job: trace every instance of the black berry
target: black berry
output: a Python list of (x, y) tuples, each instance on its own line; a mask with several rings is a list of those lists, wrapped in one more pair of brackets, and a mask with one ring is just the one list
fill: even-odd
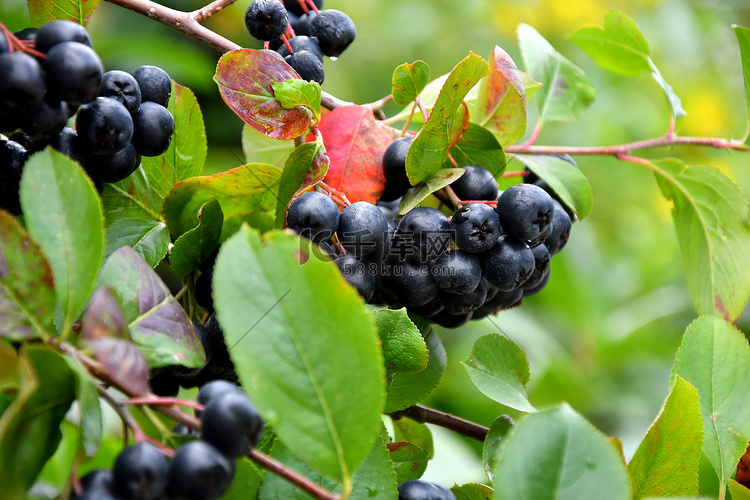
[(133, 76), (123, 71), (115, 70), (104, 73), (98, 95), (104, 97), (109, 97), (115, 99), (125, 106), (128, 111), (132, 114), (137, 111), (141, 103), (141, 93), (139, 85)]
[(551, 255), (557, 254), (567, 245), (572, 225), (571, 219), (566, 211), (560, 203), (553, 199), (554, 207), (550, 234), (545, 243), (548, 248)]
[(472, 253), (482, 253), (492, 248), (502, 233), (502, 229), (496, 210), (485, 203), (473, 203), (465, 206), (455, 212), (450, 221), (450, 228), (452, 236), (457, 246), (462, 250)]
[(497, 211), (501, 225), (507, 234), (520, 240), (528, 241), (537, 239), (547, 228), (551, 223), (554, 206), (552, 198), (542, 189), (532, 184), (516, 184), (505, 190), (498, 200)]
[(81, 43), (91, 47), (91, 40), (85, 28), (77, 23), (67, 20), (53, 20), (41, 26), (36, 34), (35, 43), (35, 47), (39, 52), (46, 53), (51, 48), (59, 43), (68, 41)]
[(18, 51), (1, 53), (0, 56), (0, 100), (0, 115), (11, 115), (15, 117), (20, 117), (35, 110), (42, 102), (45, 95), (45, 80), (42, 68), (35, 58), (25, 53)]
[(137, 82), (141, 92), (141, 102), (154, 102), (162, 106), (167, 106), (171, 92), (171, 80), (167, 72), (157, 66), (145, 65), (135, 70), (132, 75)]
[(403, 196), (411, 186), (406, 173), (405, 164), (409, 146), (410, 146), (414, 139), (410, 137), (402, 137), (391, 143), (386, 149), (383, 156), (382, 163), (385, 179), (386, 177), (386, 187), (380, 199), (382, 201), (392, 201)]
[(534, 270), (535, 263), (533, 251), (523, 242), (503, 234), (491, 250), (482, 255), (482, 264), (483, 274), (489, 283), (506, 292), (511, 291), (519, 287), (529, 279)]
[(498, 184), (491, 172), (480, 166), (474, 165), (467, 165), (462, 167), (465, 171), (464, 174), (451, 184), (451, 187), (460, 200), (495, 200), (498, 195)]
[(167, 480), (167, 465), (164, 457), (154, 446), (144, 443), (139, 443), (127, 447), (122, 450), (115, 461), (112, 472), (112, 491), (123, 500), (160, 500), (164, 494)]
[(103, 68), (99, 56), (88, 46), (80, 43), (67, 41), (53, 46), (47, 53), (43, 65), (46, 76), (47, 87), (58, 98), (76, 106), (82, 103), (87, 103), (95, 99), (102, 78)]
[(174, 130), (174, 120), (170, 112), (164, 107), (156, 103), (147, 101), (142, 103), (139, 109), (133, 116), (133, 131), (132, 140), (136, 151), (143, 156), (157, 156), (162, 154), (168, 149)]
[(325, 75), (323, 64), (315, 54), (306, 50), (300, 50), (291, 55), (285, 57), (285, 62), (295, 70), (303, 80), (314, 82), (322, 85)]
[(435, 483), (419, 480), (411, 480), (403, 483), (398, 486), (398, 500), (456, 500), (455, 496), (451, 491), (444, 487)]
[(136, 170), (140, 163), (140, 157), (137, 153), (132, 143), (128, 142), (123, 148), (109, 155), (87, 154), (84, 159), (84, 167), (91, 177), (109, 183), (117, 182), (126, 178)]
[(124, 148), (130, 141), (133, 135), (133, 121), (129, 112), (119, 101), (106, 97), (98, 97), (95, 101), (81, 108), (76, 119), (76, 129), (78, 136), (86, 150), (95, 154), (112, 154)]
[(211, 444), (225, 456), (234, 459), (247, 455), (259, 442), (263, 432), (264, 422), (246, 396), (240, 393), (228, 393), (212, 400), (206, 405), (201, 416), (202, 425), (201, 430), (202, 439)]
[(441, 255), (437, 260), (433, 268), (433, 277), (436, 284), (441, 290), (455, 294), (466, 294), (475, 290), (481, 281), (482, 275), (482, 270), (479, 258), (475, 255), (459, 250), (449, 250)]
[(289, 206), (287, 214), (287, 223), (289, 228), (318, 244), (330, 238), (337, 230), (339, 223), (339, 211), (334, 201), (323, 193), (313, 191), (304, 193), (297, 197)]
[(359, 260), (352, 254), (337, 258), (336, 263), (347, 282), (355, 288), (356, 288), (360, 296), (367, 302), (371, 300), (375, 292), (376, 286), (376, 275), (370, 271), (368, 262)]
[(316, 37), (324, 54), (330, 57), (337, 57), (353, 42), (356, 37), (356, 29), (352, 20), (344, 13), (338, 10), (332, 9), (322, 11), (317, 15), (313, 19), (310, 26), (310, 32), (311, 36)]
[(188, 500), (214, 500), (220, 498), (228, 488), (234, 475), (235, 470), (234, 463), (225, 457), (211, 445), (201, 440), (193, 440), (178, 448), (169, 467), (167, 491), (171, 498), (176, 498)]
[[(324, 55), (317, 41), (313, 38), (303, 35), (299, 35), (287, 40), (295, 53), (305, 50), (311, 52), (316, 55), (322, 64), (324, 57)], [(285, 58), (290, 55), (289, 49), (287, 48), (286, 44), (282, 44), (278, 49), (278, 53)]]
[[(300, 0), (288, 0), (284, 0), (287, 11), (298, 16), (302, 16), (305, 12), (305, 11), (300, 4)], [(324, 0), (314, 0), (314, 4), (318, 9), (322, 9)], [(306, 0), (301, 0), (304, 3), (308, 6), (308, 11), (315, 12), (311, 9), (309, 9), (309, 4), (307, 4)]]
[(382, 253), (388, 232), (388, 222), (379, 208), (369, 202), (355, 202), (341, 211), (337, 233), (339, 240), (346, 251), (359, 257), (378, 252)]
[(259, 40), (268, 41), (276, 39), (282, 36), (286, 30), (289, 22), (286, 9), (282, 3), (277, 0), (254, 0), (247, 9), (245, 15), (245, 24), (251, 36)]
[(419, 207), (412, 210), (404, 216), (397, 228), (395, 237), (404, 242), (407, 252), (411, 247), (414, 256), (421, 262), (425, 262), (437, 258), (442, 252), (446, 250), (450, 242), (449, 222), (446, 216), (437, 209), (428, 207)]

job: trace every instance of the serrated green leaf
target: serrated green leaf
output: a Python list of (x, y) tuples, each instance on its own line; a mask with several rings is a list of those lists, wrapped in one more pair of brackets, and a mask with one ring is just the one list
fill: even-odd
[(376, 310), (372, 312), (382, 345), (386, 368), (387, 372), (397, 372), (412, 373), (424, 370), (428, 362), (427, 348), (419, 330), (410, 319), (405, 308), (397, 310), (386, 309)]
[(81, 312), (92, 291), (104, 250), (104, 222), (102, 206), (92, 182), (80, 167), (67, 157), (48, 147), (43, 151), (32, 155), (26, 163), (20, 189), (20, 195), (27, 231), (44, 253), (52, 270), (57, 298), (64, 314), (61, 327), (63, 335), (67, 334), (73, 321)]
[(672, 386), (676, 385), (677, 375), (698, 389), (704, 432), (703, 450), (719, 476), (721, 492), (725, 490), (728, 479), (750, 441), (750, 406), (747, 402), (750, 391), (750, 379), (746, 376), (750, 369), (750, 348), (744, 335), (730, 324), (714, 316), (701, 316), (687, 328), (672, 371)]
[(548, 41), (529, 25), (521, 24), (518, 28), (519, 45), (527, 72), (532, 78), (543, 85), (539, 91), (540, 123), (553, 121), (563, 122), (575, 120), (594, 100), (596, 92), (592, 84), (581, 69), (557, 52)]
[(739, 317), (750, 296), (750, 227), (748, 223), (748, 200), (740, 188), (729, 178), (717, 169), (702, 165), (688, 166), (676, 159), (668, 159), (647, 164), (653, 169), (662, 194), (673, 203), (672, 213), (681, 250), (683, 266), (693, 304), (699, 314), (715, 314), (733, 320)]
[(393, 464), (397, 483), (400, 484), (410, 480), (415, 480), (421, 478), (426, 469), (429, 458), (424, 450), (411, 442), (394, 442), (386, 444), (390, 454), (390, 459)]
[(450, 489), (455, 496), (457, 500), (492, 500), (494, 497), (494, 490), (486, 485), (474, 483), (470, 483), (459, 486), (457, 484)]
[(230, 487), (221, 498), (221, 500), (245, 500), (256, 499), (258, 495), (263, 477), (261, 470), (248, 460), (243, 459), (235, 462), (236, 466), (236, 471)]
[(588, 180), (580, 170), (566, 161), (552, 155), (516, 155), (517, 159), (522, 162), (534, 173), (544, 180), (558, 196), (564, 205), (574, 211), (581, 221), (590, 214), (593, 203), (593, 194)]
[(288, 157), (295, 149), (293, 140), (280, 140), (271, 138), (257, 131), (244, 123), (242, 131), (242, 147), (246, 163), (263, 163), (275, 165), (280, 167), (284, 165)]
[(330, 160), (326, 153), (326, 149), (320, 142), (314, 142), (306, 143), (294, 149), (285, 162), (284, 169), (281, 175), (276, 206), (275, 228), (284, 228), (287, 207), (292, 198), (297, 191), (305, 187), (310, 186), (323, 179), (328, 171)]
[(309, 110), (313, 118), (313, 123), (320, 121), (321, 93), (321, 86), (316, 82), (297, 79), (290, 79), (280, 82), (270, 82), (274, 92), (274, 98), (280, 102), (283, 109), (292, 109), (298, 106), (303, 106)]
[(197, 269), (200, 264), (208, 259), (211, 254), (218, 248), (223, 222), (223, 214), (218, 201), (214, 199), (207, 202), (200, 209), (197, 217), (199, 225), (180, 236), (176, 241), (170, 254), (170, 265), (173, 272), (182, 277)]
[(698, 495), (698, 472), (703, 440), (703, 428), (698, 391), (678, 375), (674, 386), (659, 416), (642, 441), (628, 466), (628, 472), (632, 488), (633, 500), (638, 500), (646, 497), (693, 496)]
[(0, 489), (3, 493), (3, 500), (25, 500), (27, 491), (31, 486), (49, 458), (53, 455), (61, 440), (60, 425), (75, 398), (75, 378), (62, 356), (56, 352), (36, 347), (23, 348), (21, 354), (26, 380), (12, 404), (0, 417), (0, 466), (5, 473), (0, 476)]
[(267, 230), (273, 227), (274, 219), (273, 210), (276, 205), (282, 171), (277, 166), (266, 164), (248, 164), (211, 176), (196, 177), (177, 183), (164, 201), (163, 216), (174, 238), (178, 237), (194, 227), (196, 223), (196, 216), (201, 206), (212, 199), (216, 199), (219, 203), (224, 216), (220, 240), (224, 241), (238, 229), (242, 222), (248, 222), (251, 226), (261, 230)]
[(488, 430), (487, 435), (483, 444), (482, 457), (485, 473), (492, 482), (495, 467), (503, 441), (515, 424), (513, 420), (508, 415), (503, 415), (495, 419)]
[(431, 194), (449, 185), (462, 176), (465, 170), (460, 168), (442, 168), (425, 181), (414, 187), (410, 188), (402, 198), (399, 207), (399, 214), (403, 215), (410, 211), (417, 206)]
[(87, 457), (93, 457), (98, 450), (101, 443), (103, 430), (101, 409), (99, 395), (95, 383), (87, 371), (80, 365), (70, 358), (66, 357), (65, 360), (76, 378), (76, 396), (79, 407), (80, 416), (79, 421), (79, 427), (81, 430), (80, 437), (84, 452)]
[[(742, 64), (742, 68), (748, 120), (750, 122), (750, 29), (735, 25), (733, 27), (739, 44)], [(745, 138), (745, 144), (750, 145), (750, 123), (748, 124), (748, 132)]]
[(491, 172), (496, 179), (499, 179), (505, 171), (507, 164), (506, 156), (502, 147), (495, 136), (487, 129), (475, 123), (470, 123), (468, 128), (463, 134), (460, 140), (455, 144), (451, 150), (451, 154), (456, 162), (461, 166), (470, 165), (479, 165)]
[(526, 130), (527, 118), (526, 108), (527, 100), (523, 77), (510, 56), (500, 47), (496, 46), (489, 57), (490, 71), (480, 84), (479, 96), (476, 102), (476, 113), (471, 114), (473, 120), (486, 127), (496, 135), (498, 142), (504, 146), (512, 145), (522, 138)]
[(488, 63), (475, 54), (470, 54), (455, 67), (446, 80), (436, 100), (429, 118), (416, 137), (409, 148), (406, 161), (406, 169), (410, 182), (414, 184), (428, 179), (438, 171), (447, 157), (450, 139), (447, 134), (450, 123), (468, 93), (488, 71)]
[(434, 454), (434, 444), (432, 434), (429, 428), (424, 423), (420, 423), (406, 417), (403, 417), (393, 420), (394, 434), (394, 441), (402, 441), (409, 442), (419, 447), (426, 453), (428, 460), (433, 458)]
[(604, 16), (604, 26), (587, 26), (580, 28), (569, 37), (582, 49), (601, 67), (610, 71), (628, 76), (634, 76), (651, 71), (650, 62), (650, 50), (648, 42), (632, 18), (619, 10), (611, 10)]
[(424, 61), (418, 60), (413, 63), (405, 63), (397, 67), (394, 71), (392, 81), (392, 93), (394, 102), (403, 106), (413, 101), (423, 90), (429, 81), (431, 72), (429, 66)]
[(278, 440), (321, 473), (342, 483), (345, 493), (350, 491), (352, 473), (366, 456), (379, 430), (385, 390), (383, 360), (378, 337), (371, 317), (355, 290), (346, 283), (336, 266), (314, 245), (287, 232), (269, 232), (262, 241), (257, 231), (244, 227), (221, 247), (214, 272), (214, 302), (238, 376), (262, 415), (274, 427)]
[(739, 483), (733, 479), (730, 479), (728, 485), (729, 491), (733, 500), (750, 500), (750, 489)]
[[(206, 136), (202, 113), (195, 96), (190, 89), (172, 81), (171, 95), (167, 108), (173, 116), (175, 123), (175, 130), (168, 150), (162, 155), (155, 157), (143, 157), (141, 166), (148, 180), (148, 185), (153, 191), (159, 201), (157, 206), (152, 207), (155, 213), (161, 213), (161, 202), (170, 192), (174, 184), (181, 181), (201, 174), (205, 162), (207, 151), (207, 145)], [(117, 185), (127, 184), (127, 179)]]
[(525, 388), (530, 376), (528, 362), (522, 350), (508, 338), (497, 334), (480, 337), (473, 345), (470, 358), (462, 362), (475, 386), (484, 394), (494, 400), (506, 406), (525, 412), (535, 412), (536, 410), (528, 401)]
[(38, 246), (28, 235), (16, 219), (5, 211), (0, 210), (0, 337), (18, 341), (53, 334), (54, 330), (52, 323), (56, 302), (52, 273), (49, 264)]
[(505, 441), (494, 473), (495, 500), (527, 499), (542, 500), (574, 500), (589, 499), (630, 500), (630, 486), (623, 462), (604, 436), (586, 420), (566, 404), (559, 407), (532, 414), (519, 423)]
[(171, 295), (168, 288), (148, 264), (131, 247), (123, 247), (109, 257), (102, 268), (98, 281), (98, 286), (110, 285), (121, 302), (123, 312), (133, 340), (145, 358), (150, 368), (174, 365), (180, 365), (192, 368), (204, 367), (205, 361), (205, 354), (197, 333), (182, 307)]
[(390, 378), (387, 388), (387, 398), (385, 408), (385, 413), (392, 413), (402, 410), (419, 402), (432, 392), (439, 383), (446, 365), (446, 353), (438, 335), (430, 328), (428, 322), (427, 330), (421, 329), (429, 354), (429, 359), (427, 367), (418, 373), (398, 373)]
[(33, 27), (40, 27), (48, 22), (55, 20), (69, 20), (85, 26), (89, 17), (93, 11), (99, 4), (100, 0), (28, 0), (27, 4)]
[[(148, 209), (136, 198), (121, 190), (120, 186), (106, 184), (102, 192), (102, 199), (106, 221), (106, 235), (105, 258), (122, 246), (129, 246), (135, 249), (151, 267), (155, 267), (167, 253), (171, 240), (166, 224)], [(131, 177), (143, 171), (139, 169)]]

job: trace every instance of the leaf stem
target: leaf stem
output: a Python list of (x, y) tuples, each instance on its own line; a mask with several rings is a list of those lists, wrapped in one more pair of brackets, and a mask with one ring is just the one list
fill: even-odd
[(134, 397), (122, 402), (123, 405), (174, 405), (185, 406), (202, 411), (204, 406), (194, 401), (187, 400), (171, 397), (154, 397)]
[(450, 201), (453, 206), (454, 210), (458, 210), (462, 207), (462, 203), (461, 199), (457, 196), (450, 186), (446, 186), (442, 189), (447, 195)]
[(205, 6), (190, 13), (191, 17), (200, 23), (204, 20), (209, 18), (224, 8), (236, 2), (238, 0), (215, 0)]
[(469, 437), (484, 442), (489, 430), (488, 428), (475, 423), (453, 415), (420, 405), (414, 405), (404, 410), (390, 414), (392, 418), (397, 419), (403, 417), (407, 417), (420, 423), (429, 423), (440, 426), (458, 433), (464, 436)]

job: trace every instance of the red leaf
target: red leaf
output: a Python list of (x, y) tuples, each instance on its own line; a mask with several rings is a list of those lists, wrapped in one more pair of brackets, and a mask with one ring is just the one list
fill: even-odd
[(382, 157), (386, 148), (398, 135), (398, 131), (375, 120), (371, 109), (361, 106), (343, 106), (335, 109), (323, 117), (318, 127), (322, 134), (327, 153), (330, 159), (330, 164), (325, 180), (328, 185), (345, 193), (350, 202), (363, 201), (375, 203), (382, 193), (386, 183), (382, 167)]
[(225, 102), (243, 121), (256, 130), (270, 137), (285, 140), (296, 138), (306, 133), (312, 122), (311, 112), (303, 106), (297, 106), (291, 109), (283, 109), (280, 101), (274, 98), (274, 93), (271, 83), (300, 78), (298, 74), (286, 63), (267, 53), (251, 49), (240, 49), (225, 53), (218, 62), (214, 79)]

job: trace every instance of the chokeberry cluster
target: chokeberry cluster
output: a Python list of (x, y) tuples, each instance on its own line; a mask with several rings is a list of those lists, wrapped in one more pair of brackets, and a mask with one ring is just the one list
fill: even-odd
[(158, 500), (163, 498), (193, 500), (212, 500), (220, 498), (230, 486), (235, 472), (235, 460), (248, 454), (260, 441), (265, 424), (248, 398), (239, 387), (229, 382), (217, 380), (202, 386), (196, 400), (204, 406), (204, 410), (198, 413), (201, 423), (200, 439), (189, 441), (178, 448), (169, 463), (161, 452), (148, 443), (139, 443), (125, 447), (118, 455), (111, 470), (97, 468), (80, 478), (82, 494), (73, 497), (79, 500)]
[(450, 186), (464, 205), (449, 217), (435, 207), (416, 207), (399, 219), (393, 209), (410, 185), (405, 172), (405, 159), (411, 139), (401, 138), (393, 142), (383, 154), (383, 168), (387, 183), (379, 205), (358, 201), (340, 210), (331, 197), (316, 191), (304, 192), (289, 204), (286, 220), (288, 227), (318, 244), (334, 258), (344, 276), (368, 303), (393, 306), (406, 306), (411, 313), (427, 317), (444, 327), (457, 327), (472, 319), (479, 319), (503, 309), (515, 306), (525, 297), (539, 292), (549, 280), (551, 258), (565, 248), (573, 222), (560, 202), (539, 186), (527, 183), (513, 185), (501, 193), (491, 172), (477, 165), (465, 165), (463, 175)]
[(317, 82), (322, 85), (325, 76), (323, 64), (325, 56), (336, 58), (356, 39), (356, 28), (352, 20), (344, 12), (333, 9), (320, 10), (324, 0), (254, 0), (247, 9), (245, 16), (245, 23), (249, 32), (254, 38), (266, 42), (266, 48), (274, 47), (283, 58), (304, 80)]
[(456, 500), (455, 495), (447, 488), (439, 484), (422, 480), (411, 480), (403, 483), (398, 486), (398, 500)]
[[(139, 165), (141, 156), (156, 156), (162, 154), (169, 146), (174, 129), (174, 119), (166, 107), (171, 89), (171, 79), (162, 69), (151, 66), (140, 67), (131, 74), (116, 70), (105, 73), (100, 58), (91, 47), (91, 41), (85, 28), (71, 21), (56, 20), (47, 23), (37, 30), (19, 32), (10, 37), (11, 45), (0, 45), (0, 134), (8, 134), (0, 138), (0, 207), (16, 214), (20, 213), (18, 190), (24, 164), (29, 155), (49, 145), (81, 164), (95, 182), (116, 182), (129, 176)], [(65, 127), (74, 115), (75, 128)], [(19, 35), (27, 41), (23, 44)]]

